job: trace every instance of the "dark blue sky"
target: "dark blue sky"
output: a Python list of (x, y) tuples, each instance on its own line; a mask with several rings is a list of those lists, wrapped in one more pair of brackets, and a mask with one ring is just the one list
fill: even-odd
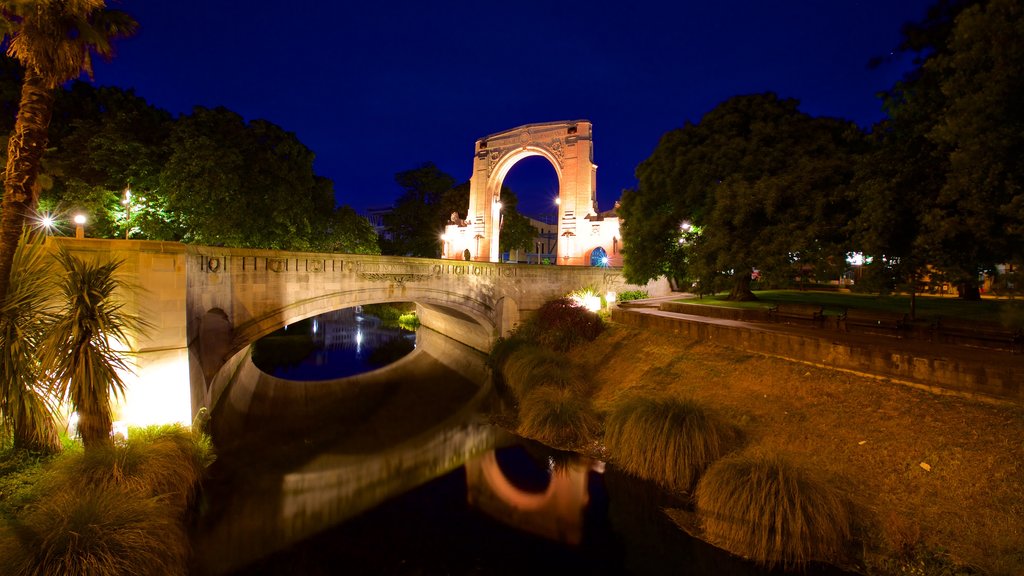
[[(225, 106), (250, 119), (265, 118), (294, 133), (317, 154), (316, 172), (333, 180), (338, 202), (360, 208), (391, 203), (399, 192), (393, 174), (431, 160), (460, 181), (469, 179), (475, 139), (527, 123), (572, 119), (592, 120), (599, 205), (606, 210), (634, 181), (635, 166), (652, 152), (664, 132), (698, 118), (731, 95), (768, 91), (799, 99), (808, 114), (845, 117), (866, 126), (883, 116), (876, 93), (892, 85), (909, 67), (909, 57), (898, 57), (873, 70), (866, 65), (871, 58), (889, 54), (899, 44), (901, 23), (920, 19), (933, 0), (764, 0), (588, 2), (525, 0), (519, 2), (309, 1), (124, 0), (120, 5), (141, 23), (138, 36), (120, 42), (116, 59), (96, 67), (96, 84), (134, 87), (139, 96), (176, 114), (189, 112), (194, 105)], [(516, 165), (506, 182), (520, 195), (522, 212), (537, 213), (547, 210), (555, 190), (554, 171), (535, 157)]]

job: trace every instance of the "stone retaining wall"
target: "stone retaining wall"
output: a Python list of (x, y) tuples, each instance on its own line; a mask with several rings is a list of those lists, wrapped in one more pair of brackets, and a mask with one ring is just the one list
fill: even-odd
[(612, 320), (629, 326), (673, 334), (686, 338), (817, 365), (825, 367), (858, 372), (936, 391), (1004, 400), (1024, 404), (1024, 362), (995, 363), (976, 360), (926, 356), (881, 345), (864, 345), (799, 334), (759, 330), (749, 327), (727, 326), (655, 313), (647, 313), (620, 308), (613, 311)]

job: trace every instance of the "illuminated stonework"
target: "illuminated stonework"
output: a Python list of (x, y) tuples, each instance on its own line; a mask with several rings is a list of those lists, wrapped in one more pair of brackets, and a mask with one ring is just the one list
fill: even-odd
[(596, 196), (596, 166), (593, 162), (591, 123), (585, 119), (525, 125), (476, 140), (470, 189), (469, 208), (465, 219), (456, 218), (447, 226), (443, 240), (442, 258), (464, 259), (467, 250), (471, 260), (498, 262), (501, 206), (499, 200), (502, 183), (512, 167), (523, 158), (537, 155), (546, 158), (555, 170), (559, 184), (559, 200), (557, 264), (590, 266), (592, 253), (606, 254), (608, 258), (600, 264), (616, 266), (622, 264), (618, 219), (610, 214), (598, 214)]

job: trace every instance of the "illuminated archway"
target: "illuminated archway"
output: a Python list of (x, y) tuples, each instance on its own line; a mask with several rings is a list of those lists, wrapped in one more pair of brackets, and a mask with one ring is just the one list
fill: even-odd
[(597, 267), (607, 267), (609, 264), (609, 258), (605, 249), (599, 246), (591, 250), (590, 259), (590, 265)]
[[(477, 240), (471, 259), (495, 262), (499, 261), (499, 242), (501, 206), (499, 201), (501, 186), (510, 169), (519, 161), (530, 156), (542, 156), (555, 168), (559, 186), (558, 233), (560, 237), (567, 233), (575, 234), (577, 228), (585, 225), (584, 220), (596, 214), (596, 166), (593, 162), (591, 124), (587, 119), (526, 125), (484, 137), (476, 141), (470, 189), (469, 208), (462, 235)], [(573, 245), (567, 251), (559, 253), (559, 263), (585, 265), (585, 256)]]

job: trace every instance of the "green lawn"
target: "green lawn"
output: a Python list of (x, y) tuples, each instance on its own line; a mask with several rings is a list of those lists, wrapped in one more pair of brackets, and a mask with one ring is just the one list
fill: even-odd
[[(784, 290), (763, 290), (754, 292), (759, 300), (748, 302), (728, 302), (725, 294), (704, 297), (699, 300), (679, 300), (683, 302), (697, 302), (708, 305), (716, 305), (739, 308), (767, 308), (778, 303), (798, 303), (819, 304), (823, 306), (826, 314), (838, 314), (847, 308), (900, 313), (908, 313), (910, 309), (910, 297), (906, 295), (890, 295), (884, 296), (839, 292)], [(1006, 324), (1016, 326), (1024, 326), (1024, 301), (986, 298), (979, 301), (966, 301), (955, 298), (918, 295), (916, 318), (922, 320), (932, 319), (940, 316)]]

